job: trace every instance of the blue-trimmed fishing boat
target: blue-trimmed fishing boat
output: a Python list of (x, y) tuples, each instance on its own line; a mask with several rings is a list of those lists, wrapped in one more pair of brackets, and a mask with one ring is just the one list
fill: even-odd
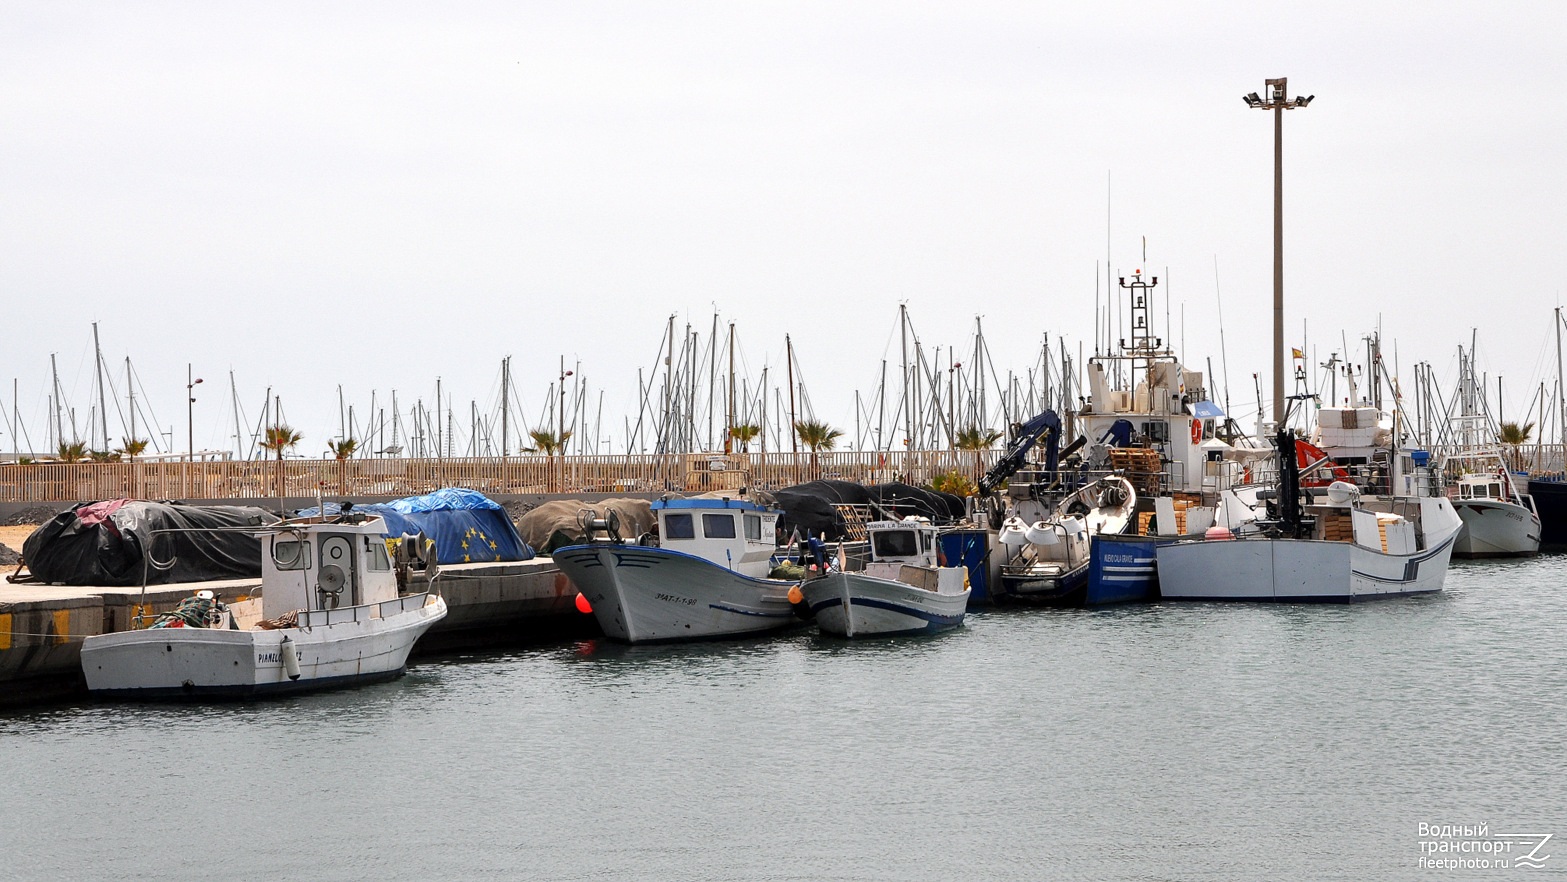
[(879, 521), (866, 524), (871, 556), (863, 571), (851, 572), (835, 569), (802, 585), (803, 598), (823, 633), (846, 637), (881, 636), (938, 632), (959, 626), (963, 622), (971, 592), (966, 566), (943, 566), (935, 528), (926, 518), (908, 518), (901, 521)]
[(777, 630), (797, 623), (788, 594), (799, 581), (769, 578), (778, 512), (743, 499), (662, 499), (651, 504), (659, 529), (654, 544), (630, 544), (619, 538), (613, 519), (596, 523), (604, 538), (556, 550), (553, 560), (580, 591), (607, 637), (631, 643), (663, 642), (730, 637)]

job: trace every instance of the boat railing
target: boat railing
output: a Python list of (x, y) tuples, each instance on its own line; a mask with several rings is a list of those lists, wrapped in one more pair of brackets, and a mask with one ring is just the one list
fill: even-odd
[(428, 601), (428, 593), (401, 596), (387, 601), (331, 609), (303, 610), (299, 613), (298, 626), (303, 629), (349, 623), (357, 623), (389, 618), (402, 613), (422, 608)]

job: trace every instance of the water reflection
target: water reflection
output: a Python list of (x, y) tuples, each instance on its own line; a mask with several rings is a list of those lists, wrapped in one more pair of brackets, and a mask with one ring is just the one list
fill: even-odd
[[(0, 716), (13, 810), (6, 817), (9, 870), (24, 878), (72, 876), (206, 878), (212, 868), (124, 847), (124, 842), (179, 841), (196, 811), (209, 826), (245, 833), (244, 846), (224, 853), (224, 875), (353, 878), (375, 873), (414, 878), (1140, 878), (1416, 878), (1415, 823), (1447, 818), (1521, 827), (1559, 824), (1559, 697), (1567, 688), (1559, 649), (1567, 635), (1567, 557), (1456, 565), (1446, 595), (1350, 605), (1144, 604), (1093, 610), (1007, 609), (975, 611), (962, 628), (920, 639), (826, 639), (809, 626), (749, 640), (646, 646), (587, 640), (425, 659), (400, 681), (298, 698), (210, 705), (67, 704)], [(262, 783), (230, 799), (234, 781)]]

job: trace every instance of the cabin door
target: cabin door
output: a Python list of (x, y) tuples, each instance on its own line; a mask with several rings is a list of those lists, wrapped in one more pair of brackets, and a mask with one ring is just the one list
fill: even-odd
[[(321, 544), (321, 559), (318, 573), (325, 606), (343, 607), (357, 605), (359, 600), (352, 542), (347, 536), (333, 535), (325, 538)], [(336, 599), (335, 606), (331, 600)]]

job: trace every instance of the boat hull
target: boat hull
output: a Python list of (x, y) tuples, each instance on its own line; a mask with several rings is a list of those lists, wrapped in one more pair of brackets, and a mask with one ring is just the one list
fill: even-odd
[(1538, 554), (1541, 542), (1541, 519), (1524, 506), (1497, 499), (1472, 499), (1453, 502), (1454, 506), (1464, 525), (1454, 545), (1453, 556), (1464, 558), (1509, 557), (1523, 557)]
[(1528, 481), (1528, 491), (1538, 511), (1541, 523), (1541, 544), (1555, 546), (1567, 546), (1567, 479), (1556, 477), (1534, 477)]
[(1090, 545), (1089, 571), (1085, 586), (1084, 604), (1089, 606), (1154, 600), (1160, 595), (1156, 564), (1157, 546), (1174, 542), (1174, 538), (1163, 538), (1115, 534), (1093, 536)]
[(1006, 599), (1042, 605), (1075, 607), (1150, 601), (1158, 598), (1158, 585), (1155, 558), (1156, 546), (1176, 541), (1175, 537), (1164, 538), (1116, 534), (1100, 534), (1090, 538), (1087, 562), (1059, 575), (1003, 570), (1002, 581)]
[(1088, 582), (1089, 566), (1086, 562), (1072, 569), (1063, 571), (1058, 568), (1033, 567), (1025, 568), (1003, 568), (1001, 579), (1001, 590), (996, 597), (1003, 601), (1011, 601), (1049, 606), (1080, 606), (1085, 604), (1085, 592)]
[(1344, 603), (1441, 591), (1455, 537), (1450, 534), (1435, 547), (1405, 556), (1377, 552), (1346, 542), (1258, 538), (1179, 542), (1157, 548), (1157, 561), (1161, 596), (1166, 599)]
[[(323, 690), (397, 678), (404, 673), (409, 652), (419, 637), (446, 614), (445, 600), (431, 596), (421, 605), (382, 618), (352, 615), (359, 607), (312, 614), (325, 619), (340, 615), (341, 619), (307, 627), (270, 630), (233, 630), (202, 628), (155, 628), (89, 637), (82, 645), (82, 667), (90, 692), (107, 697), (144, 698), (246, 697)], [(291, 678), (285, 664), (284, 638), (289, 640), (298, 662), (299, 677)]]
[(807, 582), (802, 587), (804, 599), (823, 633), (847, 637), (885, 636), (941, 632), (959, 626), (963, 622), (971, 590), (951, 594), (934, 592), (891, 580), (855, 573), (836, 572)]
[(552, 559), (588, 601), (601, 628), (608, 637), (630, 643), (665, 642), (742, 636), (781, 629), (797, 623), (787, 592), (798, 582), (746, 576), (698, 557), (669, 549), (628, 545), (569, 546), (556, 551)]

